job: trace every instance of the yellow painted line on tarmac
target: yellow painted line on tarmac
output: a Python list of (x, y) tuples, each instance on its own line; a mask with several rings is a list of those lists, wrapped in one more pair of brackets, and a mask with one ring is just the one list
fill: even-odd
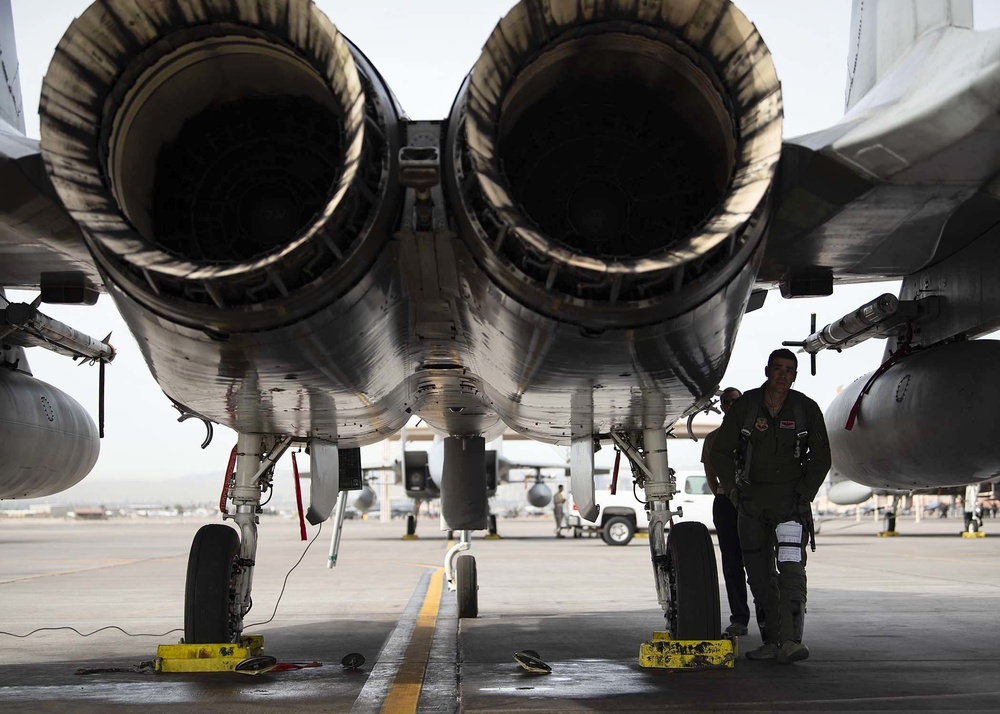
[(382, 713), (401, 714), (416, 713), (425, 673), (429, 659), (431, 646), (440, 604), (444, 573), (443, 567), (437, 567), (432, 576), (413, 632), (402, 663), (398, 670), (381, 709)]

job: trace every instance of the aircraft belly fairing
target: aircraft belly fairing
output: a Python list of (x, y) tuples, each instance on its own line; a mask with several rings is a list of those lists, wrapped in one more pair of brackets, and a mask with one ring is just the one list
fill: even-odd
[[(724, 373), (754, 269), (750, 263), (728, 291), (719, 294), (682, 317), (657, 325), (595, 334), (536, 315), (524, 316), (522, 311), (486, 310), (473, 327), (473, 343), (491, 347), (477, 352), (475, 366), (490, 378), (483, 380), (487, 396), (507, 424), (536, 440), (567, 444), (583, 418), (594, 433), (607, 433), (614, 429), (638, 429), (644, 425), (649, 399), (663, 403), (662, 429), (677, 420), (700, 395), (712, 393)], [(589, 396), (587, 414), (574, 414), (572, 394)]]
[(342, 437), (347, 445), (376, 442), (396, 432), (409, 417), (405, 410), (413, 406), (411, 381), (416, 379), (408, 370), (406, 310), (399, 297), (398, 284), (378, 285), (391, 260), (380, 258), (367, 276), (340, 301), (300, 321), (267, 331), (223, 333), (196, 329), (163, 320), (149, 321), (147, 312), (115, 287), (109, 291), (134, 334), (149, 367), (170, 397), (193, 412), (245, 433), (284, 433), (335, 440)]

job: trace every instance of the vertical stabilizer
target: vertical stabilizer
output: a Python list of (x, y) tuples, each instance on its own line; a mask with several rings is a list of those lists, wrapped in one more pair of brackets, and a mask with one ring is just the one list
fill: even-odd
[(19, 67), (15, 42), (13, 20), (10, 0), (0, 0), (0, 80), (4, 85), (0, 91), (0, 120), (19, 130), (23, 134), (25, 130), (22, 99), (19, 76)]
[(902, 58), (917, 39), (929, 32), (942, 27), (952, 26), (973, 29), (973, 0), (854, 0), (852, 11), (847, 83), (845, 95), (845, 110), (850, 110)]

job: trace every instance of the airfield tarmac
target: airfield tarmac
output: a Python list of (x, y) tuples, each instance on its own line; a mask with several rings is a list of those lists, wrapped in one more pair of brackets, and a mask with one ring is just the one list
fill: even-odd
[[(598, 539), (553, 539), (551, 519), (500, 520), (501, 541), (473, 540), (478, 565), (480, 618), (457, 623), (454, 594), (436, 588), (447, 542), (436, 521), (420, 520), (418, 541), (401, 541), (404, 522), (346, 521), (338, 567), (326, 569), (329, 523), (290, 576), (274, 622), (247, 630), (265, 635), (265, 650), (283, 662), (319, 662), (322, 666), (252, 677), (236, 674), (73, 673), (80, 668), (126, 668), (153, 657), (158, 643), (175, 643), (182, 633), (158, 634), (181, 626), (187, 551), (199, 519), (86, 521), (0, 519), (0, 630), (21, 634), (37, 628), (71, 625), (85, 632), (113, 623), (142, 638), (108, 630), (84, 639), (67, 630), (41, 632), (23, 640), (0, 634), (0, 712), (191, 712), (480, 712), (731, 711), (1000, 710), (1000, 636), (996, 616), (1000, 593), (1000, 521), (986, 520), (986, 539), (961, 539), (959, 518), (899, 521), (900, 537), (876, 538), (880, 523), (842, 519), (825, 522), (809, 560), (809, 609), (805, 635), (812, 657), (793, 666), (741, 659), (733, 670), (671, 672), (640, 669), (637, 648), (663, 621), (653, 590), (647, 540), (636, 540), (626, 547), (608, 547)], [(304, 550), (294, 520), (270, 516), (263, 520), (250, 623), (269, 619), (286, 575)], [(512, 661), (513, 652), (532, 648), (553, 668), (550, 675), (528, 675)], [(353, 651), (368, 659), (360, 670), (344, 671), (340, 659)], [(759, 635), (741, 638), (742, 651), (759, 645)]]

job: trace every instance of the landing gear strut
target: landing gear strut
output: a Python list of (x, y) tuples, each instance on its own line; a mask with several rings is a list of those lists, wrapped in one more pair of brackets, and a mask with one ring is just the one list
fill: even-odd
[(224, 509), (224, 518), (232, 518), (239, 529), (239, 533), (225, 525), (215, 524), (202, 527), (195, 536), (189, 558), (185, 591), (185, 643), (198, 644), (238, 642), (242, 634), (245, 616), (252, 606), (251, 589), (256, 554), (258, 516), (262, 493), (269, 489), (275, 463), (291, 443), (291, 436), (282, 438), (239, 434), (237, 444), (235, 473), (227, 473), (226, 497), (234, 505), (233, 512)]
[(612, 433), (612, 439), (629, 459), (638, 485), (645, 490), (649, 508), (649, 545), (659, 603), (664, 611), (667, 629), (674, 640), (719, 640), (721, 630), (718, 577), (713, 546), (707, 529), (703, 524), (695, 522), (678, 523), (668, 528), (669, 520), (682, 512), (670, 510), (670, 501), (676, 492), (676, 482), (667, 462), (666, 436), (663, 429), (647, 429), (640, 433)]

